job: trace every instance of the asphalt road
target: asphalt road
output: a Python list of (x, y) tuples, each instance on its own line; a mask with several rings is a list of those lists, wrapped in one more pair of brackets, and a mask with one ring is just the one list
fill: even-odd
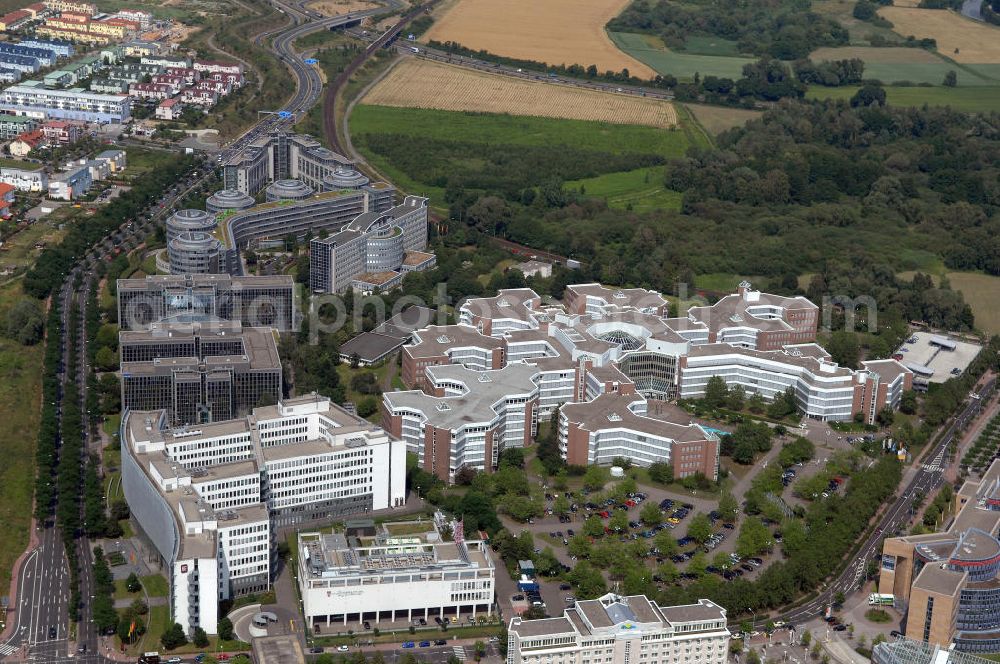
[[(913, 497), (918, 492), (929, 498), (943, 483), (943, 459), (948, 446), (959, 432), (978, 415), (983, 403), (987, 402), (996, 385), (996, 380), (992, 379), (977, 391), (981, 399), (970, 399), (960, 414), (953, 418), (937, 444), (926, 457), (927, 462), (909, 470), (911, 478), (905, 489), (897, 493), (897, 498), (885, 512), (875, 528), (868, 535), (854, 560), (813, 600), (782, 614), (781, 619), (792, 624), (805, 622), (820, 615), (832, 601), (835, 594), (842, 591), (846, 596), (856, 590), (863, 577), (868, 562), (880, 556), (882, 537), (901, 531), (908, 524)], [(766, 621), (762, 620), (754, 626), (763, 625)]]

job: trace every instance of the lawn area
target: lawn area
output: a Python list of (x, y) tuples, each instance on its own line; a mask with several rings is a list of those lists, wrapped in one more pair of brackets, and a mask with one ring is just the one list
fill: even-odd
[[(949, 106), (956, 110), (971, 112), (990, 112), (1000, 108), (1000, 86), (990, 87), (969, 86), (956, 88), (934, 87), (886, 87), (888, 104), (900, 106), (920, 106), (924, 105)], [(850, 99), (857, 91), (856, 87), (848, 87), (830, 88), (811, 86), (807, 92), (807, 98), (818, 99)]]
[(150, 575), (139, 578), (148, 596), (153, 597), (166, 597), (170, 594), (166, 578), (161, 575)]
[(114, 599), (118, 600), (127, 598), (132, 599), (141, 597), (141, 593), (138, 592), (134, 593), (130, 593), (127, 589), (127, 579), (116, 579), (114, 582), (115, 586)]
[[(358, 374), (375, 372), (377, 384), (384, 387), (386, 375), (390, 368), (396, 370), (394, 355), (387, 363), (377, 367), (372, 368), (368, 367), (360, 367), (353, 370), (348, 362), (343, 362), (337, 366), (337, 370), (340, 377), (340, 382), (344, 387), (347, 400), (352, 402), (357, 406), (361, 400), (369, 396), (374, 396), (378, 399), (378, 395), (366, 395), (352, 389), (351, 384), (352, 378)], [(368, 418), (373, 422), (380, 422), (380, 413), (377, 411)]]
[[(736, 79), (741, 78), (743, 65), (754, 62), (754, 58), (733, 56), (735, 49), (724, 50), (721, 45), (722, 40), (690, 38), (688, 49), (684, 52), (672, 51), (647, 39), (645, 35), (634, 33), (608, 32), (611, 39), (620, 49), (648, 65), (661, 74), (670, 74), (681, 80), (691, 80), (696, 72), (702, 76), (711, 75)], [(699, 54), (690, 50), (692, 41), (696, 49), (712, 43), (718, 44), (715, 50), (718, 54)]]
[(750, 57), (740, 53), (737, 41), (729, 40), (713, 36), (705, 35), (691, 35), (685, 37), (682, 53), (691, 54), (730, 57)]
[(125, 178), (133, 178), (157, 168), (165, 162), (176, 158), (172, 153), (162, 151), (130, 147), (126, 149), (127, 166), (124, 172)]
[(67, 230), (60, 230), (49, 220), (42, 220), (34, 223), (10, 237), (0, 252), (0, 264), (5, 266), (28, 267), (34, 263), (41, 251), (35, 248), (35, 244), (42, 243), (48, 245), (57, 244), (66, 234)]
[[(0, 410), (4, 415), (0, 420), (0, 446), (8, 460), (0, 470), (0, 522), (4, 523), (6, 536), (0, 539), (0, 588), (5, 590), (9, 587), (11, 570), (15, 561), (27, 546), (30, 529), (35, 472), (35, 446), (40, 416), (41, 382), (41, 370), (44, 348), (42, 344), (26, 347), (7, 339), (0, 339)], [(0, 289), (0, 316), (22, 296), (19, 280)]]
[(695, 276), (695, 288), (728, 293), (736, 292), (737, 287), (740, 282), (744, 280), (748, 280), (752, 283), (758, 277), (748, 276), (744, 276), (726, 273), (708, 273)]
[(15, 168), (20, 169), (31, 170), (40, 169), (42, 165), (34, 162), (24, 161), (12, 158), (0, 158), (0, 167)]
[(611, 209), (630, 209), (637, 212), (642, 212), (654, 209), (680, 209), (682, 194), (665, 188), (663, 184), (664, 170), (662, 165), (623, 172), (611, 173), (585, 179), (566, 182), (566, 188), (581, 190), (589, 197), (605, 199)]

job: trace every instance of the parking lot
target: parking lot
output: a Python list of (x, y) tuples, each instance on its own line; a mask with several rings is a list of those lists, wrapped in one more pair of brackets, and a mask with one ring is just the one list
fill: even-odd
[(915, 372), (915, 382), (920, 379), (933, 383), (942, 383), (954, 377), (962, 374), (983, 347), (976, 344), (926, 332), (916, 332), (909, 337), (893, 356)]

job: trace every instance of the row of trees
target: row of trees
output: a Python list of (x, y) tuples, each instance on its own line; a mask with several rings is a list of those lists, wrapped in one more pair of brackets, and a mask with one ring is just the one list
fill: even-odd
[(172, 186), (194, 168), (197, 163), (193, 157), (185, 156), (166, 161), (134, 181), (130, 189), (104, 206), (94, 215), (75, 220), (65, 238), (58, 244), (50, 246), (43, 250), (31, 270), (26, 273), (23, 284), (25, 293), (38, 298), (46, 297), (60, 285), (74, 263), (94, 245), (106, 237), (123, 222), (135, 219), (141, 211), (161, 197), (163, 191)]

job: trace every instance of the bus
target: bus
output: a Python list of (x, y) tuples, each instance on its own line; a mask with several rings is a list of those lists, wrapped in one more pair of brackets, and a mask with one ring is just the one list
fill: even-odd
[(885, 594), (873, 593), (869, 595), (868, 604), (872, 606), (894, 606), (894, 595), (890, 594)]

